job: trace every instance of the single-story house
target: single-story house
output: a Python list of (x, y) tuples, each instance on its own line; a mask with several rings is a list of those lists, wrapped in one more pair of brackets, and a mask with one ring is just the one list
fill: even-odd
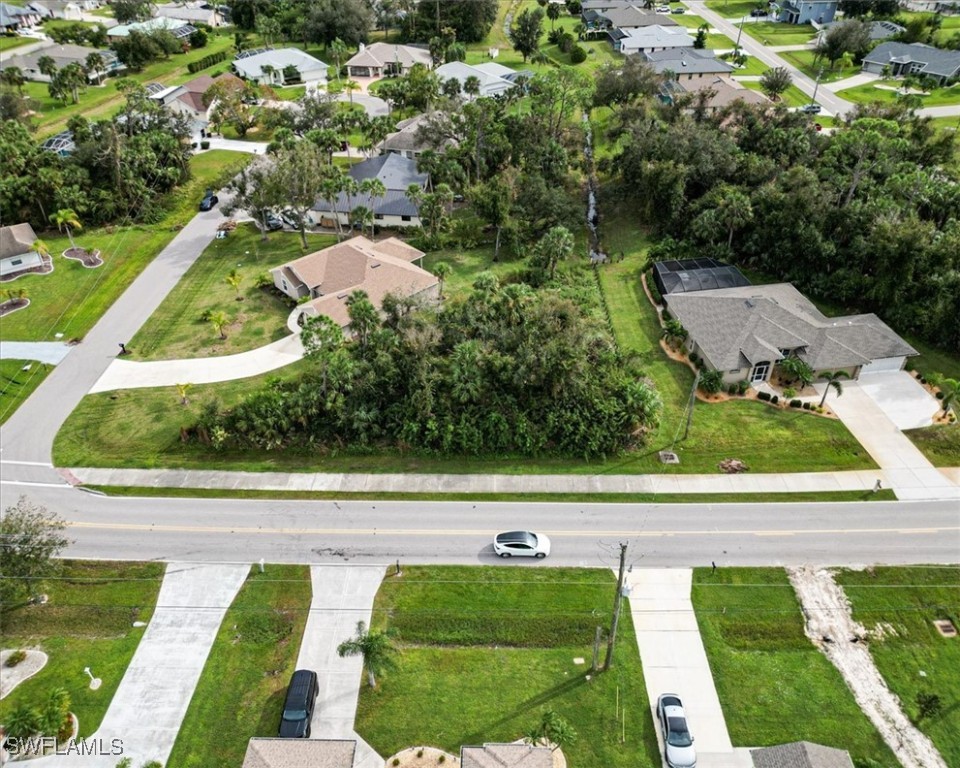
[(942, 84), (950, 78), (960, 77), (960, 51), (944, 50), (920, 43), (883, 42), (864, 57), (861, 71), (882, 75), (889, 66), (889, 73), (896, 77), (912, 75), (933, 77)]
[(832, 748), (809, 742), (803, 741), (750, 750), (754, 768), (855, 768), (851, 758), (846, 750)]
[(160, 17), (155, 17), (142, 22), (135, 22), (128, 24), (115, 26), (108, 29), (108, 39), (113, 41), (128, 37), (134, 31), (149, 34), (161, 30), (166, 30), (179, 40), (189, 37), (197, 29), (189, 21), (180, 18)]
[(608, 36), (615, 51), (628, 55), (646, 52), (652, 52), (680, 48), (693, 48), (694, 40), (683, 27), (666, 27), (657, 25), (647, 27), (624, 29), (616, 28), (609, 31)]
[(844, 370), (853, 378), (870, 373), (901, 370), (907, 357), (919, 354), (873, 313), (831, 318), (824, 315), (790, 283), (777, 284), (667, 293), (663, 298), (670, 313), (688, 332), (687, 348), (701, 357), (708, 369), (722, 371), (725, 385), (745, 380), (756, 383), (768, 380), (776, 364), (789, 356), (795, 356), (807, 363), (816, 372)]
[[(905, 31), (905, 27), (888, 20), (867, 22), (869, 26), (869, 37), (872, 42), (877, 42), (888, 39)], [(825, 39), (829, 29), (842, 22), (836, 21), (821, 27), (816, 37), (816, 42), (819, 43)]]
[(416, 297), (431, 301), (437, 298), (439, 291), (439, 280), (420, 266), (424, 253), (396, 238), (374, 242), (362, 236), (358, 236), (271, 269), (275, 286), (286, 295), (299, 301), (309, 296), (307, 301), (299, 305), (301, 323), (303, 318), (321, 315), (327, 315), (346, 330), (350, 323), (346, 301), (353, 292), (362, 290), (379, 310), (385, 296), (391, 294), (407, 298)]
[(74, 21), (81, 21), (83, 16), (83, 9), (81, 5), (70, 0), (33, 0), (26, 4), (28, 8), (36, 11), (45, 18), (54, 19), (60, 19)]
[(553, 753), (548, 747), (531, 745), (524, 743), (488, 743), (481, 746), (461, 746), (460, 768), (553, 768)]
[(406, 75), (415, 64), (421, 64), (428, 68), (432, 68), (432, 59), (428, 50), (413, 46), (377, 42), (367, 45), (361, 44), (358, 52), (345, 63), (349, 77), (364, 77), (377, 78), (387, 76)]
[[(85, 67), (85, 61), (89, 55), (95, 53), (99, 55), (104, 63), (103, 70), (99, 74), (101, 78), (115, 72), (121, 71), (126, 68), (119, 60), (114, 51), (107, 49), (98, 49), (72, 44), (59, 45), (52, 43), (25, 54), (11, 56), (4, 62), (4, 66), (19, 68), (27, 80), (42, 82), (49, 82), (51, 77), (40, 72), (39, 65), (40, 59), (50, 57), (58, 70), (75, 63)], [(98, 79), (98, 73), (90, 71), (87, 75), (91, 82)]]
[(672, 73), (675, 79), (689, 81), (705, 78), (713, 79), (719, 75), (728, 75), (734, 71), (733, 65), (716, 57), (713, 50), (707, 49), (683, 48), (673, 48), (651, 52), (647, 51), (639, 54), (658, 74)]
[(0, 227), (0, 277), (37, 268), (43, 267), (43, 257), (33, 248), (38, 238), (29, 223), (21, 223), (16, 225)]
[(356, 741), (350, 740), (258, 738), (251, 738), (241, 768), (352, 768), (355, 759)]
[[(421, 127), (426, 126), (431, 113), (423, 113), (399, 122), (396, 131), (389, 134), (377, 147), (380, 155), (393, 153), (415, 160), (426, 150), (432, 149), (433, 145), (422, 138)], [(444, 144), (442, 149), (456, 144), (455, 140), (449, 138)]]
[(583, 11), (592, 10), (602, 13), (615, 8), (623, 8), (639, 5), (639, 0), (582, 0), (581, 7)]
[(183, 19), (194, 24), (201, 24), (212, 27), (217, 27), (224, 24), (224, 16), (218, 6), (199, 2), (192, 2), (187, 4), (169, 3), (154, 6), (154, 16)]
[(233, 69), (241, 77), (246, 80), (269, 86), (296, 83), (310, 84), (327, 82), (328, 65), (303, 51), (292, 48), (282, 48), (243, 52), (233, 62)]
[[(691, 80), (668, 80), (661, 88), (661, 96), (666, 103), (673, 104), (682, 97), (689, 95), (700, 97), (702, 93), (704, 101), (702, 105), (708, 113), (713, 113), (739, 101), (749, 104), (760, 105), (770, 105), (770, 99), (761, 92), (747, 88), (737, 81), (724, 75), (711, 78), (702, 78)], [(693, 111), (698, 98), (694, 98), (692, 103), (685, 108), (688, 113)]]
[(334, 205), (327, 199), (318, 199), (308, 215), (311, 224), (329, 227), (336, 226), (336, 221), (345, 226), (349, 226), (351, 213), (354, 208), (362, 206), (373, 212), (375, 225), (382, 227), (403, 228), (417, 227), (421, 225), (416, 206), (411, 202), (406, 193), (409, 186), (415, 184), (424, 189), (428, 181), (428, 175), (417, 170), (416, 161), (392, 152), (352, 165), (348, 174), (358, 182), (377, 177), (384, 185), (387, 193), (382, 197), (375, 198), (362, 194), (349, 195), (342, 191)]
[(150, 96), (155, 100), (167, 107), (170, 111), (185, 117), (193, 123), (196, 130), (206, 127), (209, 123), (213, 102), (208, 106), (204, 104), (204, 94), (214, 83), (227, 82), (233, 84), (240, 89), (245, 85), (241, 79), (230, 73), (224, 73), (215, 78), (209, 75), (201, 75), (179, 86), (164, 88)]
[(837, 11), (839, 0), (785, 0), (780, 4), (778, 18), (780, 22), (802, 25), (812, 23), (819, 25), (827, 24), (833, 21)]
[(459, 80), (462, 92), (469, 77), (475, 77), (479, 82), (479, 97), (493, 97), (507, 92), (514, 86), (513, 82), (502, 75), (508, 68), (493, 62), (471, 65), (458, 61), (445, 63), (434, 70), (442, 83), (452, 79)]
[(678, 22), (666, 15), (641, 10), (635, 6), (627, 6), (608, 9), (599, 13), (602, 19), (606, 19), (606, 27), (623, 29), (623, 30), (647, 27), (658, 25), (664, 27), (671, 27), (678, 26)]
[(42, 22), (44, 15), (35, 10), (28, 7), (21, 7), (12, 5), (4, 2), (0, 2), (0, 29), (10, 33), (14, 32), (19, 29), (33, 28)]

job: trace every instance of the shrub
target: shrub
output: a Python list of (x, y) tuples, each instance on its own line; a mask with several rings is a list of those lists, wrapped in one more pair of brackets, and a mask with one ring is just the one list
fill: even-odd
[(400, 759), (397, 757), (395, 757), (392, 762), (393, 767), (394, 766), (398, 766), (400, 763)]
[(717, 370), (712, 370), (702, 373), (699, 385), (700, 389), (709, 394), (714, 394), (720, 391), (722, 387), (722, 373)]
[(750, 387), (750, 382), (744, 379), (737, 382), (737, 390), (739, 395), (744, 395)]
[(645, 274), (646, 285), (650, 295), (656, 304), (660, 305), (664, 302), (654, 279), (652, 270), (648, 270)]
[(764, 391), (760, 391), (757, 396), (759, 400), (766, 401), (770, 401), (771, 397), (770, 393)]
[(823, 414), (825, 411), (825, 409), (819, 405), (815, 407), (815, 411), (820, 414)]
[(214, 54), (211, 54), (202, 58), (197, 61), (188, 64), (188, 72), (195, 73), (212, 66), (223, 61), (227, 58), (227, 54), (225, 51)]
[(689, 355), (689, 361), (696, 365), (699, 363), (699, 357), (696, 352), (691, 352)]
[(210, 148), (210, 142), (206, 140), (204, 140), (200, 142), (200, 147), (202, 150), (206, 150)]
[(438, 763), (445, 763), (446, 757), (443, 753), (438, 758)]
[(794, 398), (796, 394), (796, 390), (790, 387), (786, 387), (783, 391), (784, 398), (789, 400)]
[(570, 53), (575, 45), (575, 41), (573, 37), (570, 33), (563, 31), (559, 37), (557, 44), (561, 52), (566, 53)]
[(208, 308), (203, 311), (199, 316), (199, 321), (204, 322), (209, 322), (212, 316), (212, 310)]
[(738, 394), (738, 388), (736, 384), (730, 384), (727, 388), (727, 393), (732, 396)]
[(779, 396), (774, 394), (770, 400), (771, 404), (778, 404), (779, 402)]
[(579, 64), (586, 60), (587, 54), (584, 48), (578, 45), (575, 45), (570, 52), (571, 64)]
[(13, 652), (9, 655), (5, 663), (5, 667), (11, 668), (15, 667), (26, 659), (27, 655), (25, 651), (21, 649)]
[(416, 755), (419, 759), (420, 758), (423, 756), (424, 752), (425, 751), (421, 748), (417, 751)]
[(811, 410), (813, 405), (809, 402), (804, 402), (802, 406), (804, 410)]
[(548, 43), (555, 45), (559, 45), (561, 39), (565, 32), (562, 28), (553, 28), (548, 34)]
[(802, 401), (798, 399), (792, 399), (789, 404), (791, 408), (801, 408), (802, 406)]

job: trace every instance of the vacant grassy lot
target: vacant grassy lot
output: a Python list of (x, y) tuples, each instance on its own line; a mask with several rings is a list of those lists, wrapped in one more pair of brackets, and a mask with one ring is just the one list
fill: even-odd
[(706, 7), (726, 18), (730, 18), (739, 19), (744, 16), (749, 17), (750, 12), (758, 7), (758, 3), (754, 0), (706, 0)]
[[(0, 424), (3, 424), (42, 382), (54, 366), (33, 361), (6, 359), (0, 359)], [(29, 366), (29, 370), (24, 370), (25, 366)]]
[(286, 688), (295, 667), (312, 595), (308, 566), (267, 565), (264, 573), (255, 565), (225, 616), (191, 701), (168, 763), (185, 768), (215, 768), (242, 763), (249, 739), (255, 736), (276, 737)]
[[(881, 102), (886, 104), (895, 103), (901, 96), (902, 81), (891, 79), (881, 80), (837, 91), (837, 95), (852, 102), (861, 103)], [(938, 88), (925, 94), (916, 94), (922, 103), (921, 107), (946, 106), (960, 104), (960, 85), (955, 85), (951, 87)]]
[[(271, 233), (266, 243), (253, 223), (243, 225), (222, 240), (214, 239), (128, 345), (136, 359), (154, 360), (225, 355), (250, 350), (287, 336), (286, 320), (293, 304), (273, 288), (272, 282), (266, 287), (257, 287), (257, 279), (268, 274), (269, 268), (332, 244), (337, 240), (333, 235), (308, 235), (309, 250), (302, 250), (299, 235), (286, 232)], [(202, 319), (204, 313), (224, 311), (229, 318), (225, 341), (209, 321)], [(225, 279), (235, 269), (242, 279), (238, 293)]]
[(815, 80), (820, 73), (822, 68), (821, 84), (835, 82), (860, 73), (860, 66), (852, 65), (845, 67), (842, 61), (837, 61), (832, 68), (826, 59), (815, 60), (815, 52), (811, 50), (802, 50), (800, 51), (789, 51), (778, 53), (781, 58), (794, 65), (809, 77)]
[[(796, 85), (790, 85), (785, 92), (780, 95), (780, 102), (789, 107), (799, 107), (811, 102), (810, 96), (801, 91)], [(749, 81), (741, 83), (747, 88), (763, 92), (760, 83), (755, 81)]]
[(960, 425), (955, 423), (950, 425), (931, 426), (919, 429), (905, 430), (904, 434), (917, 446), (934, 466), (941, 467), (960, 467)]
[(0, 52), (5, 52), (32, 43), (37, 42), (37, 40), (33, 38), (25, 37), (14, 35), (0, 35)]
[(743, 66), (735, 69), (732, 74), (733, 77), (742, 76), (758, 76), (764, 74), (770, 67), (760, 60), (752, 56), (748, 56)]
[(168, 213), (160, 223), (147, 226), (123, 226), (78, 231), (75, 235), (76, 244), (91, 250), (98, 248), (105, 263), (96, 269), (85, 269), (78, 261), (65, 259), (60, 255), (69, 245), (68, 238), (54, 231), (40, 234), (53, 255), (54, 271), (46, 275), (27, 275), (17, 279), (14, 287), (27, 289), (31, 302), (30, 306), (5, 318), (0, 326), (0, 339), (28, 341), (53, 340), (57, 332), (63, 334), (64, 340), (83, 337), (106, 310), (195, 213), (196, 206), (205, 188), (222, 184), (248, 162), (252, 155), (219, 150), (195, 156), (191, 161), (193, 177), (188, 183), (173, 191), (168, 202)]
[[(956, 567), (878, 567), (860, 571), (840, 570), (836, 579), (843, 587), (852, 605), (854, 618), (868, 628), (883, 626), (882, 637), (870, 640), (870, 650), (876, 665), (891, 689), (897, 694), (906, 713), (934, 742), (948, 766), (960, 765), (960, 675), (960, 646), (956, 638), (945, 638), (932, 625), (934, 619), (948, 619), (960, 628), (960, 570)], [(921, 693), (939, 696), (942, 708), (939, 714), (921, 717), (917, 699)]]
[[(458, 754), (460, 745), (521, 739), (539, 720), (542, 712), (553, 709), (580, 734), (576, 743), (565, 749), (571, 768), (591, 766), (660, 766), (630, 612), (622, 612), (614, 666), (610, 671), (586, 681), (596, 625), (608, 626), (615, 580), (610, 570), (473, 567), (405, 568), (401, 579), (385, 580), (375, 600), (373, 625), (394, 627), (402, 652), (399, 669), (382, 676), (378, 690), (362, 687), (356, 729), (383, 756), (416, 744), (435, 745)], [(573, 664), (576, 657), (586, 658), (586, 665)]]
[(743, 25), (743, 31), (765, 45), (774, 46), (780, 46), (804, 44), (816, 36), (816, 30), (810, 25), (798, 25), (776, 22), (747, 20)]
[(898, 763), (855, 701), (838, 671), (804, 635), (802, 613), (786, 574), (782, 569), (721, 568), (713, 575), (710, 568), (694, 570), (692, 597), (701, 633), (730, 735), (735, 746), (764, 746), (803, 740), (849, 750), (855, 762), (873, 760), (879, 766), (894, 766)]
[[(8, 712), (21, 705), (40, 704), (54, 687), (64, 687), (70, 694), (71, 710), (78, 716), (81, 736), (89, 736), (97, 729), (145, 630), (133, 627), (134, 621), (148, 621), (153, 612), (164, 570), (162, 563), (126, 563), (83, 561), (66, 561), (60, 578), (48, 583), (48, 604), (4, 612), (0, 618), (0, 644), (4, 648), (36, 648), (48, 654), (49, 662), (38, 674), (18, 686), (2, 703), (2, 712)], [(90, 678), (83, 671), (87, 665), (103, 683), (96, 692), (89, 689)]]

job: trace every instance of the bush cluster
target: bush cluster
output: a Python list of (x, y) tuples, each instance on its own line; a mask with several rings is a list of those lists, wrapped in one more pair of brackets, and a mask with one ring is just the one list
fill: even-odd
[(219, 52), (204, 57), (195, 62), (188, 64), (188, 71), (192, 74), (200, 71), (223, 61), (227, 58), (227, 52)]
[(757, 398), (762, 401), (768, 402), (771, 401), (772, 397), (770, 393), (763, 391), (757, 393)]

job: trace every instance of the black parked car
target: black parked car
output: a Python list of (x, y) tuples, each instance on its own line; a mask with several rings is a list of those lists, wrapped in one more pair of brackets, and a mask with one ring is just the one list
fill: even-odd
[(267, 212), (264, 217), (263, 224), (268, 231), (275, 231), (283, 229), (284, 224), (280, 217), (271, 212)]
[(318, 691), (318, 683), (317, 674), (311, 670), (296, 670), (292, 677), (287, 692), (279, 732), (279, 738), (309, 738), (311, 731), (311, 723)]
[(199, 211), (210, 211), (219, 201), (217, 196), (211, 189), (207, 189), (204, 196), (199, 205)]

